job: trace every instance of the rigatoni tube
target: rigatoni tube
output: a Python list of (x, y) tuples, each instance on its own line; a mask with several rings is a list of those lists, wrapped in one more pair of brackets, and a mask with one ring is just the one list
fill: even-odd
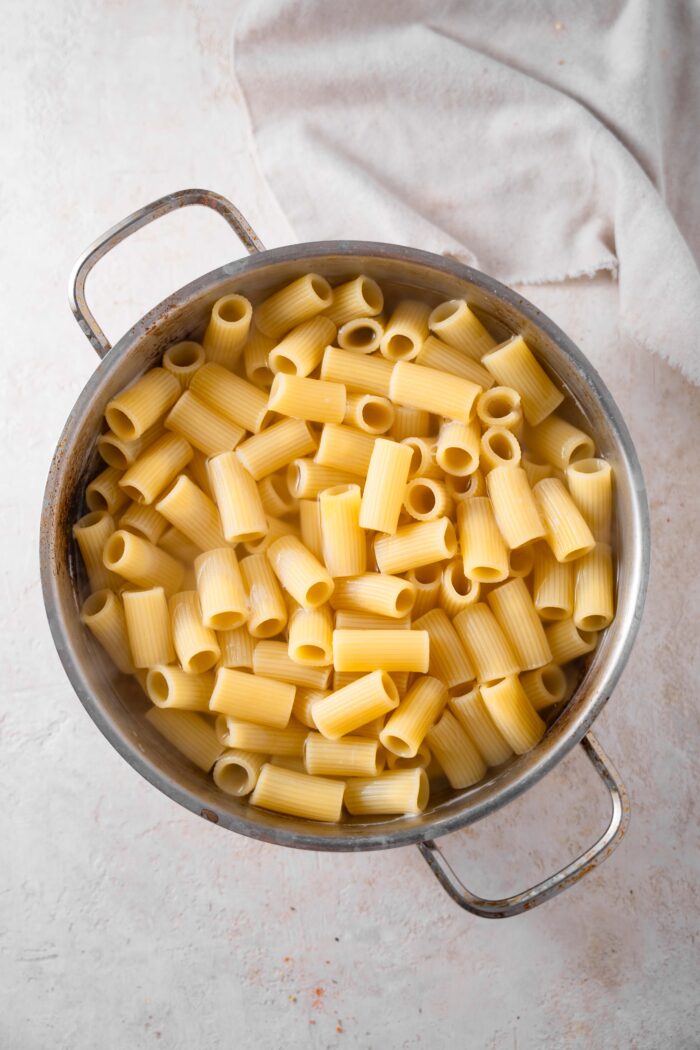
[(386, 325), (380, 345), (381, 354), (390, 361), (406, 361), (416, 357), (428, 335), (428, 319), (431, 310), (426, 303), (416, 300), (402, 300), (395, 308)]
[(545, 537), (556, 559), (561, 562), (573, 561), (588, 553), (596, 544), (589, 527), (562, 482), (555, 478), (548, 478), (536, 483), (533, 492), (546, 532)]
[(253, 669), (255, 674), (307, 688), (324, 689), (328, 686), (332, 667), (323, 665), (314, 665), (309, 662), (297, 662), (290, 655), (287, 642), (263, 640), (256, 645), (253, 656)]
[(330, 467), (364, 477), (368, 471), (375, 442), (374, 436), (362, 431), (344, 425), (324, 424), (316, 455), (316, 462), (323, 466)]
[(208, 470), (213, 492), (221, 519), (225, 540), (232, 543), (245, 542), (259, 538), (267, 532), (267, 520), (258, 490), (252, 477), (235, 453), (225, 452), (208, 460)]
[(269, 416), (267, 398), (264, 393), (250, 383), (217, 364), (209, 363), (198, 370), (190, 383), (190, 390), (200, 400), (247, 431), (258, 433), (264, 426)]
[(333, 292), (327, 280), (318, 274), (306, 274), (272, 295), (256, 308), (255, 323), (260, 332), (271, 338), (278, 338), (295, 326), (317, 315), (330, 306), (333, 300)]
[(345, 387), (341, 384), (278, 372), (273, 381), (269, 398), (268, 409), (293, 418), (324, 423), (341, 423), (345, 417), (347, 396)]
[(248, 299), (238, 294), (231, 294), (220, 298), (213, 305), (210, 317), (203, 339), (203, 344), (208, 360), (230, 368), (235, 366), (241, 354), (249, 332), (252, 318), (252, 307)]
[(397, 708), (389, 717), (379, 736), (380, 741), (386, 749), (402, 757), (414, 757), (430, 728), (442, 712), (447, 701), (447, 690), (443, 682), (429, 676), (422, 676), (415, 682)]
[(405, 617), (411, 611), (415, 598), (415, 589), (412, 583), (396, 576), (377, 573), (368, 573), (355, 577), (336, 581), (335, 590), (330, 602), (335, 609), (352, 610), (359, 612), (368, 612), (391, 618)]
[(252, 636), (258, 638), (269, 638), (279, 633), (287, 622), (287, 608), (282, 591), (265, 554), (253, 554), (241, 560), (240, 568), (248, 597), (249, 612), (248, 629)]
[(390, 383), (393, 370), (393, 363), (377, 357), (369, 357), (334, 347), (327, 347), (324, 353), (321, 369), (321, 378), (344, 384), (348, 390), (379, 395), (385, 397), (389, 396)]
[(190, 389), (185, 391), (173, 407), (165, 420), (165, 427), (178, 434), (206, 456), (210, 456), (233, 449), (238, 445), (245, 433), (244, 429), (199, 399)]
[(311, 732), (306, 739), (304, 749), (304, 760), (306, 772), (313, 775), (365, 777), (374, 777), (381, 773), (385, 763), (383, 753), (379, 749), (379, 741), (360, 737), (346, 736), (337, 740), (330, 740), (317, 732)]
[(209, 701), (214, 684), (214, 673), (191, 674), (177, 667), (161, 665), (150, 668), (146, 677), (146, 690), (151, 701), (159, 707), (205, 712), (209, 710)]
[(534, 546), (533, 602), (540, 618), (546, 621), (563, 620), (571, 617), (573, 613), (574, 589), (574, 566), (572, 562), (564, 563), (558, 561), (546, 543), (539, 543)]
[(333, 289), (333, 300), (330, 306), (326, 308), (325, 314), (335, 325), (340, 326), (354, 318), (361, 317), (372, 317), (380, 313), (384, 304), (383, 292), (377, 282), (364, 274), (359, 276), (338, 286)]
[(384, 573), (399, 573), (451, 557), (456, 553), (457, 543), (454, 527), (448, 518), (444, 517), (429, 521), (400, 526), (394, 535), (380, 536), (375, 541), (375, 553), (379, 570)]
[(224, 750), (211, 726), (201, 715), (190, 712), (174, 710), (164, 710), (155, 706), (146, 713), (145, 718), (153, 728), (196, 766), (207, 773)]
[(427, 805), (429, 796), (429, 783), (425, 770), (421, 768), (390, 770), (372, 778), (352, 777), (346, 784), (344, 801), (346, 807), (351, 814), (356, 816), (384, 814), (389, 815), (415, 814), (423, 812)]
[(121, 672), (131, 674), (134, 670), (128, 638), (126, 623), (122, 601), (112, 590), (104, 589), (91, 594), (81, 606), (80, 620), (91, 632)]
[(384, 670), (377, 670), (363, 676), (315, 703), (313, 707), (313, 718), (320, 733), (328, 739), (338, 739), (398, 706), (399, 697), (395, 684)]
[(281, 372), (295, 376), (306, 377), (320, 364), (326, 346), (332, 342), (336, 333), (336, 326), (326, 317), (318, 316), (299, 325), (293, 329), (271, 350), (268, 358), (270, 367), (276, 373)]
[(399, 404), (420, 409), (466, 423), (470, 422), (474, 416), (476, 399), (482, 391), (481, 387), (471, 381), (433, 369), (403, 361), (398, 361), (392, 373), (389, 394), (391, 400)]
[(184, 671), (190, 674), (200, 674), (208, 670), (216, 664), (220, 657), (220, 649), (214, 631), (203, 625), (200, 602), (196, 591), (183, 591), (172, 596), (169, 601), (173, 640), (177, 656)]
[(246, 622), (248, 614), (245, 588), (235, 552), (230, 548), (217, 548), (199, 555), (194, 564), (197, 588), (201, 605), (202, 621), (205, 627), (216, 630), (229, 631), (238, 628)]
[(319, 500), (323, 559), (330, 575), (335, 578), (340, 577), (357, 576), (365, 572), (366, 565), (367, 547), (365, 534), (361, 525), (361, 498), (359, 484), (345, 484), (326, 489), (320, 493)]
[(478, 782), (486, 774), (486, 765), (474, 742), (449, 710), (445, 710), (440, 719), (428, 732), (426, 738), (428, 745), (440, 764), (451, 786), (455, 789), (466, 788)]
[(295, 536), (282, 536), (267, 549), (266, 554), (274, 572), (284, 588), (300, 605), (306, 608), (313, 608), (323, 604), (330, 598), (334, 587), (333, 581), (326, 569), (304, 546)]
[(211, 711), (224, 714), (240, 720), (281, 729), (288, 725), (291, 714), (296, 687), (291, 684), (227, 668), (219, 668), (209, 705)]
[(227, 794), (237, 797), (244, 797), (252, 791), (257, 781), (261, 769), (265, 762), (265, 756), (237, 749), (226, 751), (216, 762), (212, 772), (214, 781), (218, 788)]
[(450, 689), (468, 686), (475, 679), (475, 671), (457, 632), (443, 609), (433, 609), (413, 622), (413, 628), (428, 632), (430, 653), (429, 674), (443, 682)]
[(166, 665), (175, 660), (175, 653), (172, 638), (171, 622), (165, 592), (160, 586), (152, 589), (134, 592), (124, 592), (123, 598), (126, 627), (134, 666), (138, 668), (146, 668), (158, 665)]
[(458, 511), (459, 538), (465, 575), (470, 579), (483, 583), (499, 582), (507, 578), (509, 570), (509, 562), (508, 553), (497, 525), (491, 502), (487, 497), (476, 497), (459, 503)]
[(370, 671), (378, 667), (386, 671), (415, 671), (426, 674), (429, 663), (429, 637), (427, 632), (422, 630), (336, 630), (333, 635), (333, 646), (334, 666), (337, 671)]
[(333, 627), (330, 609), (326, 605), (313, 609), (303, 609), (299, 606), (290, 614), (289, 621), (288, 651), (290, 659), (298, 664), (314, 667), (332, 664), (332, 633)]
[(495, 618), (489, 606), (482, 602), (473, 605), (465, 609), (455, 617), (454, 626), (474, 668), (478, 683), (494, 681), (506, 676), (519, 673), (520, 667), (512, 645)]
[(610, 542), (612, 514), (612, 470), (609, 463), (599, 458), (588, 458), (571, 463), (566, 470), (566, 479), (571, 497), (584, 518), (597, 542)]
[(533, 708), (517, 676), (509, 676), (491, 686), (483, 685), (480, 692), (494, 722), (502, 735), (516, 754), (522, 754), (532, 749), (544, 735), (546, 728), (545, 724)]
[(498, 528), (507, 544), (512, 550), (545, 536), (545, 527), (540, 515), (525, 472), (522, 468), (515, 466), (497, 466), (487, 474), (487, 486)]
[(594, 443), (588, 435), (562, 418), (553, 415), (536, 426), (531, 426), (527, 431), (527, 444), (532, 456), (551, 464), (559, 470), (566, 470), (571, 463), (578, 460), (590, 458), (594, 453)]
[(118, 530), (109, 537), (103, 552), (103, 560), (106, 568), (139, 587), (146, 588), (163, 587), (168, 594), (178, 590), (184, 576), (184, 568), (180, 562), (142, 538), (124, 530)]
[(174, 434), (165, 434), (145, 450), (120, 479), (119, 484), (126, 496), (138, 503), (151, 504), (190, 461), (193, 455), (192, 446), (183, 438)]
[(114, 518), (105, 511), (93, 511), (81, 517), (73, 526), (73, 535), (77, 543), (85, 565), (91, 590), (96, 591), (109, 587), (114, 578), (110, 574), (103, 561), (103, 553), (106, 542), (115, 530)]
[(359, 522), (363, 529), (377, 530), (391, 535), (396, 532), (400, 512), (405, 493), (409, 470), (412, 460), (412, 451), (407, 446), (382, 438), (377, 438), (373, 445), (362, 500)]
[(522, 336), (516, 335), (484, 356), (482, 362), (500, 384), (517, 390), (521, 397), (523, 410), (527, 422), (532, 426), (539, 424), (557, 408), (564, 398), (563, 394), (553, 383), (538, 363)]
[(144, 432), (161, 418), (180, 396), (181, 388), (177, 379), (169, 372), (162, 368), (153, 368), (140, 377), (137, 381), (114, 397), (107, 405), (105, 415), (109, 427), (121, 440), (130, 441), (139, 438)]
[(429, 328), (444, 342), (477, 361), (495, 345), (495, 341), (463, 299), (447, 300), (434, 308), (429, 317)]
[(495, 725), (484, 702), (479, 689), (475, 687), (468, 693), (458, 696), (449, 696), (448, 707), (476, 745), (478, 750), (489, 767), (501, 765), (512, 756), (512, 749)]
[(576, 563), (575, 569), (576, 573), (573, 620), (578, 629), (586, 631), (600, 631), (609, 625), (614, 616), (613, 571), (611, 547), (607, 544), (597, 543), (593, 549)]
[(263, 766), (250, 799), (252, 805), (289, 815), (328, 822), (337, 822), (341, 815), (345, 785), (343, 781), (311, 776), (268, 764)]
[(243, 465), (256, 481), (287, 466), (291, 461), (314, 452), (316, 448), (316, 440), (306, 421), (291, 419), (283, 419), (242, 442), (236, 449), (236, 453)]
[(186, 475), (180, 475), (173, 485), (162, 495), (156, 506), (157, 511), (200, 550), (214, 549), (227, 545), (219, 512), (213, 501)]
[(521, 671), (527, 671), (549, 663), (552, 658), (543, 627), (527, 587), (522, 578), (515, 578), (495, 588), (488, 594), (487, 601), (497, 621), (511, 644)]

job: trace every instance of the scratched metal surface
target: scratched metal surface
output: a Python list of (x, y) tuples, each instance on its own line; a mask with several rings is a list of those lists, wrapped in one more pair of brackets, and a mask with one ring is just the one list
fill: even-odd
[[(65, 275), (85, 243), (123, 213), (180, 185), (211, 185), (236, 201), (271, 246), (293, 239), (251, 159), (229, 72), (229, 2), (140, 5), (138, 38), (133, 36), (133, 4), (53, 5), (44, 0), (23, 12), (14, 7), (1, 40), (3, 90), (26, 91), (25, 119), (5, 122), (6, 146), (22, 159), (8, 172), (15, 209), (3, 211), (3, 355), (12, 368), (0, 421), (7, 455), (3, 507), (3, 734), (0, 905), (0, 1043), (20, 1050), (173, 1047), (397, 1048), (531, 1050), (696, 1046), (697, 768), (691, 745), (697, 724), (697, 649), (690, 642), (698, 616), (695, 500), (698, 393), (663, 364), (617, 338), (615, 285), (604, 279), (522, 291), (573, 336), (597, 367), (624, 413), (642, 461), (650, 493), (654, 554), (646, 615), (631, 662), (595, 729), (624, 775), (635, 807), (629, 834), (616, 855), (578, 887), (530, 915), (491, 924), (464, 915), (440, 890), (415, 849), (337, 855), (285, 850), (229, 834), (188, 813), (145, 784), (103, 739), (77, 702), (53, 648), (41, 602), (37, 557), (40, 496), (57, 434), (97, 360), (65, 307)], [(604, 799), (582, 757), (573, 755), (524, 796), (490, 819), (445, 841), (447, 857), (475, 890), (496, 895), (516, 891), (585, 847), (604, 825)], [(175, 287), (231, 257), (230, 234), (216, 216), (169, 219), (100, 265), (89, 292), (109, 335), (117, 335)]]

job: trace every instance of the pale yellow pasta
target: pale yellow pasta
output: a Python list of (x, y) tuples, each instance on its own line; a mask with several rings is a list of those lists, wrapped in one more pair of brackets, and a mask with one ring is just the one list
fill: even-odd
[(250, 554), (255, 554), (264, 553), (272, 543), (276, 541), (279, 537), (287, 535), (294, 535), (300, 537), (300, 531), (298, 527), (287, 519), (280, 519), (269, 517), (267, 519), (267, 532), (260, 539), (246, 541), (243, 545), (245, 551)]
[(269, 517), (283, 517), (297, 511), (299, 501), (291, 494), (288, 483), (288, 476), (286, 470), (276, 474), (269, 475), (258, 483), (258, 491), (265, 515)]
[(378, 573), (368, 573), (351, 578), (337, 580), (331, 602), (335, 609), (375, 614), (379, 616), (396, 619), (404, 617), (411, 612), (415, 598), (415, 589), (409, 581), (395, 576)]
[[(354, 730), (354, 735), (360, 736), (365, 738), (379, 740), (379, 735), (384, 724), (386, 715), (382, 714)], [(393, 680), (395, 685), (395, 675), (388, 676)]]
[(317, 442), (306, 420), (284, 419), (245, 440), (237, 448), (236, 453), (243, 465), (256, 481), (287, 466), (291, 461), (315, 452)]
[(298, 687), (296, 693), (292, 712), (294, 717), (305, 726), (315, 730), (316, 724), (313, 718), (313, 705), (318, 701), (330, 695), (330, 691), (325, 689), (321, 689)]
[(415, 814), (423, 812), (427, 805), (429, 797), (429, 783), (424, 768), (391, 770), (371, 778), (353, 777), (346, 782), (344, 802), (346, 807), (351, 814), (356, 816), (385, 814), (390, 815)]
[(373, 443), (362, 501), (359, 522), (363, 529), (377, 530), (386, 533), (395, 533), (403, 500), (405, 495), (407, 478), (412, 458), (412, 452), (407, 446), (382, 438), (377, 438)]
[(531, 455), (563, 471), (572, 463), (582, 459), (588, 459), (594, 455), (594, 444), (591, 438), (581, 430), (557, 416), (551, 416), (538, 425), (529, 427), (526, 436), (527, 444)]
[(406, 769), (423, 769), (427, 770), (432, 760), (432, 755), (427, 745), (424, 740), (420, 745), (415, 756), (409, 757), (403, 757), (390, 752), (386, 752), (386, 763), (387, 769), (393, 770)]
[(215, 632), (203, 625), (200, 602), (196, 591), (182, 591), (172, 596), (169, 601), (173, 641), (177, 657), (184, 671), (190, 674), (201, 674), (214, 666), (219, 660), (221, 654)]
[(407, 482), (403, 503), (404, 510), (412, 518), (419, 521), (429, 521), (452, 514), (453, 509), (453, 503), (447, 492), (446, 486), (442, 481), (428, 477), (417, 477)]
[(178, 434), (194, 447), (209, 456), (235, 448), (243, 437), (245, 432), (242, 427), (228, 419), (198, 398), (189, 388), (181, 396), (165, 419), (165, 427)]
[(558, 407), (564, 399), (564, 395), (549, 378), (537, 361), (522, 336), (516, 335), (482, 357), (482, 363), (491, 373), (499, 384), (517, 390), (521, 397), (524, 416), (532, 427), (540, 423)]
[(236, 554), (232, 548), (225, 547), (209, 550), (199, 555), (194, 563), (197, 590), (201, 607), (202, 624), (207, 628), (219, 631), (230, 631), (240, 627), (246, 622), (248, 615), (246, 592)]
[(393, 363), (378, 357), (361, 355), (350, 351), (328, 346), (324, 353), (321, 368), (321, 379), (343, 383), (349, 391), (374, 394), (385, 397), (389, 396), (390, 383), (393, 370)]
[(180, 383), (171, 373), (160, 367), (156, 367), (149, 370), (134, 383), (110, 400), (105, 411), (105, 418), (110, 429), (122, 440), (131, 441), (140, 437), (167, 412), (181, 394)]
[(149, 668), (146, 679), (146, 690), (151, 701), (160, 708), (169, 708), (205, 712), (209, 711), (209, 701), (214, 685), (214, 674), (210, 672), (194, 674), (174, 666), (160, 665)]
[(302, 759), (305, 740), (309, 729), (292, 721), (283, 729), (237, 720), (231, 717), (225, 717), (225, 731), (219, 730), (218, 736), (227, 747), (273, 756)]
[(517, 433), (522, 425), (523, 417), (521, 396), (517, 391), (508, 386), (494, 386), (480, 394), (477, 403), (477, 418), (485, 430), (491, 427), (502, 427)]
[(217, 631), (217, 638), (221, 652), (221, 666), (234, 669), (247, 669), (252, 670), (253, 664), (253, 656), (255, 641), (245, 625), (234, 629)]
[(509, 572), (510, 576), (523, 578), (528, 577), (533, 570), (535, 558), (535, 543), (509, 551)]
[(226, 546), (226, 541), (219, 512), (213, 501), (192, 481), (186, 475), (181, 475), (170, 488), (164, 493), (156, 505), (156, 510), (188, 539), (198, 547), (200, 551)]
[(577, 629), (585, 631), (600, 631), (609, 625), (614, 616), (613, 569), (611, 548), (608, 544), (597, 543), (594, 548), (575, 564), (575, 583), (573, 619)]
[(255, 674), (307, 688), (326, 689), (329, 683), (332, 669), (330, 663), (324, 666), (315, 665), (308, 661), (302, 663), (291, 658), (287, 642), (263, 640), (256, 644), (253, 655), (253, 669)]
[(179, 710), (165, 710), (154, 706), (144, 716), (154, 729), (196, 766), (207, 773), (224, 750), (224, 746), (219, 742), (213, 729), (207, 720), (198, 714)]
[(464, 476), (472, 473), (479, 467), (480, 445), (480, 430), (477, 422), (467, 423), (452, 421), (447, 421), (440, 429), (435, 454), (437, 464), (444, 473), (451, 475)]
[(491, 502), (487, 497), (475, 497), (458, 504), (458, 515), (459, 539), (464, 571), (467, 577), (479, 583), (492, 583), (499, 582), (507, 578), (509, 571), (509, 559), (507, 550), (497, 524)]
[(549, 464), (543, 464), (535, 461), (524, 451), (521, 456), (520, 465), (525, 472), (529, 483), (531, 487), (544, 478), (552, 477), (554, 473), (554, 468)]
[(252, 554), (240, 561), (240, 568), (248, 597), (249, 614), (248, 629), (251, 635), (256, 638), (269, 638), (279, 633), (287, 624), (287, 608), (279, 583), (265, 554)]
[(433, 310), (429, 319), (429, 327), (441, 340), (472, 358), (478, 360), (495, 345), (495, 341), (463, 299), (454, 299), (442, 303)]
[(520, 675), (520, 682), (534, 710), (539, 711), (559, 702), (565, 697), (567, 688), (567, 678), (562, 668), (552, 663)]
[(194, 450), (193, 456), (185, 471), (186, 475), (211, 499), (213, 499), (213, 493), (211, 488), (207, 466), (208, 457), (199, 450)]
[(380, 353), (390, 361), (407, 361), (416, 357), (428, 335), (428, 318), (430, 314), (430, 308), (426, 303), (416, 300), (402, 300), (394, 309), (386, 325), (380, 345)]
[(475, 672), (468, 654), (451, 622), (443, 609), (433, 609), (412, 623), (413, 628), (427, 631), (430, 641), (429, 674), (443, 682), (450, 690), (469, 685), (475, 679)]
[(184, 568), (181, 563), (161, 549), (156, 547), (144, 539), (124, 530), (118, 530), (109, 537), (103, 552), (103, 561), (106, 568), (139, 587), (146, 588), (162, 587), (169, 594), (178, 590), (184, 577)]
[(296, 536), (282, 536), (267, 548), (266, 555), (275, 574), (286, 591), (304, 608), (314, 608), (325, 603), (333, 592), (334, 583), (326, 568), (304, 546)]
[(169, 526), (160, 538), (158, 545), (164, 550), (178, 560), (184, 563), (191, 563), (199, 555), (201, 548), (195, 544), (182, 533), (175, 526)]
[(270, 410), (289, 417), (323, 423), (341, 423), (345, 417), (347, 398), (345, 386), (341, 384), (280, 372), (275, 377), (271, 387), (268, 406)]
[(122, 476), (119, 482), (120, 487), (127, 497), (137, 503), (152, 504), (163, 491), (192, 459), (193, 451), (189, 443), (179, 435), (165, 434), (148, 447)]
[(463, 351), (448, 344), (434, 335), (429, 335), (425, 341), (416, 359), (416, 363), (467, 379), (485, 389), (490, 387), (495, 383), (492, 375), (478, 362), (478, 358), (474, 358)]
[(206, 358), (204, 349), (199, 343), (192, 341), (182, 341), (171, 346), (163, 355), (162, 362), (163, 368), (175, 376), (180, 384), (182, 390), (189, 388), (192, 379), (196, 372), (205, 364)]
[(260, 332), (273, 339), (277, 339), (294, 327), (312, 318), (331, 306), (333, 299), (333, 292), (327, 280), (318, 274), (306, 274), (272, 295), (255, 309), (255, 323)]
[(408, 477), (410, 481), (416, 477), (433, 477), (440, 478), (442, 474), (435, 461), (435, 454), (436, 444), (435, 439), (420, 437), (409, 437), (402, 439), (401, 444), (409, 448), (412, 456)]
[(363, 354), (369, 354), (378, 349), (384, 333), (384, 325), (381, 318), (363, 316), (354, 318), (339, 326), (337, 336), (337, 341), (340, 348), (353, 352)]
[(612, 470), (608, 462), (599, 458), (587, 458), (571, 463), (566, 469), (566, 479), (570, 494), (597, 542), (609, 543), (611, 534), (612, 510)]
[(320, 506), (317, 500), (307, 499), (300, 499), (298, 506), (302, 541), (307, 549), (319, 560), (323, 560), (323, 554), (320, 513)]
[(175, 651), (173, 645), (171, 623), (165, 591), (161, 586), (150, 589), (125, 593), (122, 595), (127, 633), (133, 663), (136, 668), (146, 668), (158, 665), (167, 665), (175, 660)]
[(453, 618), (465, 608), (479, 601), (481, 594), (481, 583), (465, 575), (462, 560), (457, 557), (443, 567), (439, 596), (439, 604), (446, 612), (449, 617)]
[(374, 445), (376, 440), (374, 436), (362, 431), (344, 425), (324, 424), (316, 455), (316, 462), (323, 466), (330, 467), (364, 477), (368, 471)]
[[(334, 671), (332, 675), (331, 688), (333, 692), (337, 691), (358, 680), (363, 676), (363, 672), (342, 672)], [(365, 734), (378, 738), (379, 728), (375, 733), (371, 733)], [(379, 719), (374, 721), (380, 721)]]
[(227, 542), (235, 543), (246, 542), (262, 537), (267, 530), (267, 519), (258, 490), (251, 475), (234, 452), (224, 452), (208, 461), (209, 477), (221, 520), (223, 534)]
[(470, 422), (474, 416), (476, 399), (482, 391), (481, 387), (469, 380), (405, 361), (398, 361), (393, 370), (390, 383), (389, 394), (392, 401), (466, 423)]
[(394, 418), (391, 428), (391, 437), (396, 441), (407, 443), (406, 439), (423, 437), (431, 435), (434, 429), (433, 418), (430, 413), (422, 410), (405, 406), (392, 406)]
[(557, 664), (565, 664), (593, 650), (597, 643), (598, 633), (594, 631), (587, 631), (577, 628), (572, 618), (551, 623), (545, 630), (546, 637), (552, 653), (553, 662)]
[(516, 674), (521, 670), (513, 647), (487, 604), (480, 602), (465, 609), (454, 618), (454, 626), (475, 670), (475, 676), (478, 684), (491, 682), (510, 675)]
[(287, 484), (292, 495), (296, 498), (302, 500), (309, 500), (313, 499), (326, 489), (341, 485), (357, 483), (357, 475), (333, 466), (324, 466), (310, 459), (296, 459), (287, 467)]
[(295, 663), (317, 667), (332, 664), (332, 636), (333, 624), (330, 610), (326, 605), (315, 609), (303, 609), (299, 606), (289, 615), (288, 655)]
[(306, 771), (303, 758), (296, 756), (287, 756), (271, 755), (269, 758), (269, 763), (280, 768), (292, 770), (296, 772), (305, 773)]
[(521, 457), (521, 447), (515, 435), (505, 427), (491, 426), (481, 435), (479, 464), (486, 477), (495, 468), (505, 466), (518, 467)]
[(220, 298), (214, 303), (203, 339), (203, 346), (208, 360), (232, 368), (236, 365), (248, 336), (252, 318), (252, 305), (243, 295), (231, 294)]
[(210, 362), (198, 370), (191, 382), (190, 390), (202, 402), (246, 431), (257, 433), (265, 426), (269, 418), (269, 410), (265, 394), (250, 383), (217, 364)]
[[(315, 703), (312, 710), (313, 718), (319, 731), (324, 737), (334, 740), (346, 735), (398, 706), (399, 696), (395, 684), (384, 670), (377, 670), (363, 676)], [(351, 632), (357, 634), (366, 632)]]
[(455, 503), (461, 502), (475, 497), (487, 495), (485, 480), (483, 474), (479, 469), (467, 476), (461, 476), (447, 475), (445, 479), (448, 493)]
[(448, 518), (443, 517), (432, 520), (401, 526), (394, 535), (380, 536), (375, 541), (375, 554), (379, 570), (383, 573), (399, 573), (451, 557), (456, 553), (457, 541), (454, 527)]
[(274, 373), (283, 373), (299, 377), (307, 377), (320, 363), (326, 346), (332, 342), (336, 334), (336, 326), (326, 317), (318, 316), (295, 327), (270, 351), (268, 359), (270, 367)]
[(544, 735), (546, 726), (532, 706), (517, 676), (511, 675), (492, 685), (482, 685), (481, 694), (491, 717), (505, 740), (516, 754), (522, 754), (532, 749)]
[(269, 367), (269, 353), (276, 344), (276, 340), (265, 335), (253, 326), (243, 352), (245, 374), (249, 382), (255, 386), (264, 390), (269, 388), (275, 375)]
[(398, 706), (390, 715), (379, 735), (380, 742), (389, 751), (404, 758), (415, 757), (429, 729), (436, 721), (444, 709), (448, 694), (444, 683), (430, 676), (421, 676), (416, 680)]
[(534, 548), (533, 602), (541, 619), (547, 621), (570, 619), (573, 614), (574, 592), (574, 566), (572, 562), (564, 563), (557, 561), (547, 544), (538, 542)]
[(385, 629), (389, 630), (401, 629), (408, 630), (411, 626), (411, 618), (409, 614), (399, 617), (391, 617), (382, 615), (364, 610), (359, 611), (344, 609), (338, 609), (335, 613), (334, 625), (336, 629)]
[(494, 468), (487, 476), (486, 483), (498, 527), (508, 547), (516, 549), (545, 536), (545, 528), (525, 472), (522, 468), (515, 466), (502, 466)]
[(413, 618), (418, 619), (438, 604), (442, 580), (442, 573), (443, 563), (435, 562), (430, 564), (409, 570), (406, 574), (406, 579), (415, 589), (415, 599), (412, 611)]
[(487, 597), (488, 603), (499, 625), (508, 639), (521, 671), (531, 670), (551, 662), (552, 657), (542, 624), (524, 580), (516, 577), (491, 590)]
[(144, 537), (152, 543), (159, 544), (161, 538), (168, 528), (168, 521), (152, 505), (131, 503), (120, 517), (119, 528), (126, 529)]
[(512, 756), (512, 749), (495, 725), (483, 700), (479, 688), (475, 687), (467, 693), (460, 696), (449, 696), (447, 702), (450, 710), (462, 727), (473, 741), (488, 767), (499, 766)]
[(386, 671), (416, 671), (424, 674), (428, 671), (429, 659), (429, 636), (426, 630), (359, 630), (335, 629), (333, 635), (333, 646), (334, 668), (339, 671), (370, 671), (378, 667)]
[(150, 444), (163, 433), (162, 422), (157, 422), (139, 437), (130, 441), (125, 441), (110, 431), (101, 434), (97, 441), (97, 450), (104, 461), (111, 467), (122, 472), (127, 469)]
[(97, 591), (111, 587), (115, 580), (103, 562), (103, 551), (108, 539), (115, 531), (114, 519), (105, 511), (92, 511), (79, 519), (73, 526), (72, 531), (84, 562), (91, 591)]
[[(214, 688), (210, 700), (210, 711), (223, 714), (242, 721), (252, 722), (258, 725), (282, 729), (288, 725), (291, 715), (296, 687), (292, 684), (234, 669), (220, 667), (217, 672)], [(258, 749), (236, 742), (232, 746), (253, 750)]]
[(359, 575), (365, 571), (367, 549), (365, 535), (360, 525), (360, 507), (361, 501), (359, 484), (345, 484), (326, 489), (320, 493), (319, 500), (323, 559), (330, 575), (335, 578)]
[(372, 394), (357, 394), (348, 394), (343, 422), (350, 426), (374, 435), (386, 433), (395, 424), (395, 409), (389, 400)]
[(340, 820), (345, 786), (343, 781), (313, 776), (274, 766), (268, 763), (262, 768), (250, 800), (251, 804), (259, 807), (288, 815), (327, 822), (336, 822)]
[(378, 741), (361, 737), (347, 736), (337, 740), (328, 739), (318, 732), (310, 732), (306, 738), (304, 749), (304, 760), (306, 772), (313, 775), (364, 777), (374, 777), (383, 771), (385, 760)]
[(537, 483), (532, 492), (545, 527), (545, 537), (556, 559), (562, 562), (573, 561), (588, 553), (595, 545), (595, 541), (588, 526), (562, 482), (556, 478), (547, 478)]
[(331, 319), (335, 325), (340, 326), (354, 318), (363, 317), (372, 317), (381, 313), (384, 303), (383, 293), (376, 281), (364, 275), (362, 275), (333, 288), (333, 300), (331, 304), (325, 311), (325, 316)]
[(445, 710), (438, 722), (428, 731), (426, 739), (431, 752), (437, 759), (451, 786), (456, 789), (466, 788), (476, 783), (484, 777), (487, 768), (483, 758), (469, 735), (449, 710)]
[(133, 674), (134, 668), (128, 637), (124, 611), (121, 599), (111, 589), (101, 589), (90, 595), (82, 605), (80, 615), (81, 622), (88, 628), (116, 666), (122, 673)]
[(212, 773), (216, 786), (225, 793), (237, 797), (243, 797), (249, 794), (255, 786), (261, 769), (265, 762), (265, 756), (242, 750), (233, 749), (223, 753), (214, 766)]
[(105, 511), (114, 517), (128, 501), (129, 497), (119, 485), (123, 472), (109, 466), (89, 482), (85, 491), (85, 501), (90, 511)]

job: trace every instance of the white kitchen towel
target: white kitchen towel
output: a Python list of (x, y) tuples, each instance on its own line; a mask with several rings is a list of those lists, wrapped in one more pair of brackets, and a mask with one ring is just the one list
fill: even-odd
[(406, 0), (248, 0), (237, 22), (234, 67), (249, 107), (252, 129), (262, 168), (298, 240), (351, 238), (401, 243), (452, 256), (511, 284), (549, 282), (608, 270), (619, 278), (620, 323), (633, 338), (700, 382), (700, 274), (700, 159), (698, 152), (700, 6), (692, 0)]

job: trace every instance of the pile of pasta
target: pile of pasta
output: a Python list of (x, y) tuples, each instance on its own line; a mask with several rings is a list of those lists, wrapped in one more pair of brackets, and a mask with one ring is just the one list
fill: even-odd
[(435, 779), (459, 791), (478, 784), (489, 770), (534, 747), (546, 731), (546, 720), (574, 690), (581, 664), (613, 617), (612, 472), (589, 436), (558, 413), (565, 398), (518, 334), (498, 344), (464, 299), (437, 304), (403, 298), (386, 306), (381, 287), (365, 274), (332, 288), (323, 275), (306, 274), (255, 306), (236, 293), (216, 301), (201, 342), (179, 342), (153, 367), (110, 401), (97, 449), (108, 466), (86, 486), (87, 513), (73, 527), (91, 588), (80, 617), (122, 673), (134, 674), (153, 704), (145, 717), (163, 737), (228, 793), (275, 812), (326, 822), (352, 816), (415, 814), (425, 809)]

